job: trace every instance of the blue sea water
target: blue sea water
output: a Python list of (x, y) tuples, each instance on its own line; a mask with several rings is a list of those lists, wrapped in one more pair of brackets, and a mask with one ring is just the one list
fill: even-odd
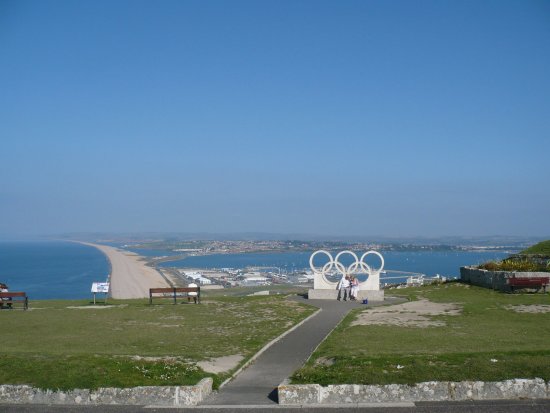
[(11, 291), (25, 291), (31, 299), (75, 299), (92, 298), (91, 287), (93, 282), (99, 281), (104, 282), (110, 272), (110, 264), (106, 256), (99, 250), (90, 246), (69, 242), (51, 241), (53, 242), (0, 242), (0, 282), (6, 283)]
[[(486, 261), (503, 259), (510, 254), (502, 252), (443, 252), (437, 251), (413, 252), (381, 251), (385, 262), (384, 269), (389, 270), (415, 272), (431, 276), (438, 274), (449, 277), (456, 277), (460, 276), (459, 269), (462, 266), (479, 264)], [(263, 266), (278, 267), (285, 271), (309, 269), (309, 260), (312, 252), (289, 252), (287, 253), (258, 253), (236, 254), (224, 254), (204, 256), (193, 256), (182, 260), (165, 262), (159, 265), (165, 267), (192, 268), (244, 268), (248, 266)], [(380, 260), (369, 256), (366, 263), (374, 268), (380, 268)], [(320, 255), (318, 261), (316, 256), (314, 265), (321, 267), (328, 259)], [(350, 256), (342, 256), (342, 263), (348, 266), (351, 262)], [(361, 258), (361, 252), (356, 254)]]
[[(0, 282), (4, 282), (14, 291), (25, 291), (31, 299), (83, 299), (92, 297), (90, 290), (93, 282), (105, 281), (110, 271), (110, 263), (102, 252), (93, 247), (76, 243), (75, 242), (0, 242)], [(406, 252), (382, 251), (385, 261), (385, 269), (423, 273), (429, 276), (439, 274), (450, 277), (458, 277), (460, 266), (477, 264), (490, 260), (497, 260), (507, 257), (508, 253), (498, 252)], [(226, 254), (189, 257), (183, 260), (162, 263), (163, 267), (196, 268), (243, 268), (251, 266), (278, 267), (287, 272), (309, 268), (309, 259), (311, 252), (297, 253), (266, 253)], [(146, 256), (163, 255), (170, 255), (163, 251), (146, 251)], [(379, 267), (379, 262), (374, 259), (366, 262), (374, 267)], [(314, 263), (319, 266), (323, 264), (322, 257)], [(349, 265), (348, 259), (342, 259), (344, 264)]]

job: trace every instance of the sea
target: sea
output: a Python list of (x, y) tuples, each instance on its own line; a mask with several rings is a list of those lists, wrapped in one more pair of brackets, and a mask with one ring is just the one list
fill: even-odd
[(56, 241), (49, 241), (9, 242), (0, 242), (0, 281), (8, 285), (10, 291), (25, 291), (30, 299), (77, 299), (92, 298), (91, 287), (93, 282), (105, 282), (110, 272), (110, 263), (105, 255), (94, 247), (72, 242)]
[[(381, 275), (381, 283), (401, 283), (406, 281), (407, 277), (423, 274), (428, 277), (433, 277), (439, 275), (448, 278), (459, 278), (461, 266), (474, 265), (493, 260), (500, 260), (507, 257), (510, 253), (498, 251), (414, 251), (379, 251), (384, 259), (384, 269), (386, 273)], [(192, 256), (181, 260), (164, 262), (158, 267), (195, 268), (214, 269), (256, 267), (253, 269), (261, 271), (262, 267), (268, 270), (277, 272), (279, 270), (284, 273), (292, 273), (310, 269), (309, 260), (313, 251), (306, 252), (257, 253), (235, 254), (221, 254), (205, 256)], [(379, 258), (371, 255), (364, 259), (367, 264), (374, 269), (380, 268), (382, 264)], [(321, 255), (315, 257), (313, 264), (317, 268), (321, 268), (328, 261), (328, 257)], [(355, 260), (347, 253), (340, 258), (343, 265), (348, 266)], [(356, 251), (359, 260), (363, 252)], [(333, 259), (338, 252), (332, 252)], [(359, 276), (360, 281), (364, 280)]]
[[(92, 298), (91, 287), (93, 282), (105, 282), (110, 272), (110, 263), (102, 252), (93, 247), (73, 242), (58, 241), (6, 242), (0, 242), (0, 282), (6, 283), (12, 291), (25, 291), (31, 299), (81, 299)], [(507, 257), (510, 253), (491, 251), (465, 251), (461, 252), (439, 251), (405, 252), (381, 251), (384, 258), (387, 274), (382, 276), (382, 283), (387, 276), (389, 282), (400, 282), (403, 275), (391, 271), (404, 271), (414, 273), (421, 273), (431, 277), (438, 274), (450, 278), (458, 277), (461, 266), (478, 264), (490, 260), (499, 260)], [(285, 252), (277, 253), (222, 254), (205, 256), (192, 256), (182, 260), (166, 262), (160, 265), (166, 267), (214, 269), (256, 267), (277, 268), (284, 272), (291, 272), (309, 269), (309, 259), (312, 252)], [(144, 256), (174, 255), (172, 251), (130, 249)], [(375, 268), (380, 267), (380, 261), (369, 257), (368, 264)], [(342, 263), (349, 265), (345, 258)]]

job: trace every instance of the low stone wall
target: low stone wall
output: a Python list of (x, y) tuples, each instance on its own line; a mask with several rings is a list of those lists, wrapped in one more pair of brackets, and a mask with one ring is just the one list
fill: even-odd
[(193, 406), (199, 403), (212, 392), (212, 386), (213, 382), (211, 378), (204, 378), (195, 386), (172, 386), (121, 388), (100, 388), (96, 390), (77, 389), (69, 391), (56, 391), (39, 389), (28, 386), (0, 385), (0, 403), (21, 404), (48, 404), (81, 405), (148, 405), (178, 407)]
[(278, 387), (278, 400), (281, 405), (343, 404), (388, 403), (427, 401), (457, 401), (511, 399), (545, 399), (550, 398), (549, 384), (541, 379), (514, 379), (500, 382), (479, 382), (475, 381), (457, 382), (426, 382), (413, 385), (400, 385), (396, 384), (386, 385), (331, 385), (324, 387), (317, 384), (299, 385), (287, 385), (283, 384)]
[(544, 272), (520, 272), (498, 271), (490, 271), (469, 266), (471, 267), (461, 267), (460, 269), (461, 281), (474, 285), (506, 292), (510, 292), (512, 291), (506, 280), (512, 277), (520, 278), (541, 277), (546, 277), (550, 276), (550, 273)]

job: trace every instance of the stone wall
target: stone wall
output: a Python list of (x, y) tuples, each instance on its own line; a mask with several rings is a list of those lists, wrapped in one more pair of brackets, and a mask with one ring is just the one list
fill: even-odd
[(149, 386), (129, 388), (100, 388), (96, 390), (78, 389), (68, 391), (52, 390), (43, 390), (28, 386), (8, 385), (0, 385), (0, 403), (21, 404), (52, 404), (75, 405), (108, 405), (112, 404), (123, 405), (148, 405), (172, 407), (194, 406), (201, 402), (204, 398), (212, 392), (212, 378), (204, 378), (195, 386)]
[(460, 269), (461, 281), (478, 286), (506, 292), (510, 292), (512, 291), (506, 280), (512, 277), (520, 278), (541, 277), (549, 277), (550, 273), (546, 272), (520, 272), (498, 271), (490, 271), (469, 266), (471, 267), (461, 267)]
[(317, 384), (299, 385), (289, 385), (283, 384), (278, 387), (279, 404), (284, 405), (341, 404), (361, 404), (429, 401), (457, 401), (511, 399), (550, 399), (549, 386), (543, 379), (514, 379), (500, 382), (480, 382), (476, 381), (454, 382), (426, 382), (413, 385), (400, 385), (396, 384), (384, 385), (331, 385), (323, 387)]

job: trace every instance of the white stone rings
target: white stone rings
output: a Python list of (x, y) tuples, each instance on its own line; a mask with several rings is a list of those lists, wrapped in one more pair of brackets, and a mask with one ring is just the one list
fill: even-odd
[[(310, 267), (314, 273), (320, 274), (326, 276), (335, 270), (343, 276), (359, 273), (365, 273), (369, 275), (379, 274), (384, 269), (384, 259), (382, 255), (376, 251), (371, 250), (364, 253), (360, 258), (352, 251), (347, 250), (339, 252), (334, 259), (328, 251), (322, 250), (318, 250), (311, 255), (309, 261)], [(373, 269), (366, 263), (365, 258), (370, 255), (375, 255), (379, 257), (381, 264), (379, 268)], [(314, 257), (320, 254), (328, 256), (328, 262), (321, 267), (317, 268), (314, 264)], [(353, 262), (347, 267), (342, 263), (340, 261), (340, 257), (345, 255), (349, 255), (353, 258)]]

